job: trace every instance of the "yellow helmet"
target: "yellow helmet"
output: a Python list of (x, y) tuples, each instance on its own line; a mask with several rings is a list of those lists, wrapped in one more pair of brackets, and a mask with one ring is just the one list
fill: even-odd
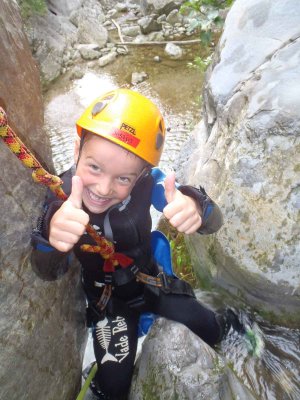
[(160, 112), (154, 103), (142, 95), (134, 91), (126, 89), (117, 89), (111, 91), (96, 99), (85, 111), (78, 120), (76, 124), (78, 135), (81, 137), (83, 129), (109, 140), (136, 155), (154, 166), (158, 164), (162, 151), (165, 138), (165, 127), (163, 118)]

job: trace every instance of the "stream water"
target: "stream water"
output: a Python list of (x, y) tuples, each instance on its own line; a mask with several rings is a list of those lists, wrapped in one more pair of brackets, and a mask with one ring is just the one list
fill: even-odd
[[(199, 100), (203, 76), (198, 70), (187, 67), (187, 62), (192, 61), (199, 51), (197, 46), (185, 48), (185, 58), (179, 61), (171, 61), (164, 56), (162, 48), (156, 46), (131, 48), (128, 55), (118, 57), (114, 63), (103, 68), (96, 68), (94, 64), (82, 64), (85, 71), (83, 78), (71, 81), (68, 74), (58, 80), (45, 94), (45, 126), (50, 135), (54, 163), (57, 175), (61, 173), (73, 164), (73, 144), (75, 137), (75, 122), (83, 110), (94, 98), (115, 87), (130, 87), (139, 91), (152, 99), (159, 107), (165, 117), (168, 133), (163, 156), (160, 166), (166, 171), (173, 168), (183, 143), (187, 140), (190, 130), (200, 118)], [(300, 363), (299, 330), (272, 325), (250, 311), (241, 312), (241, 319), (247, 324), (251, 325), (260, 339), (259, 351), (253, 355), (240, 336), (230, 335), (222, 343), (218, 351), (227, 359), (229, 364), (246, 386), (252, 390), (256, 398), (261, 400), (300, 400)], [(148, 79), (134, 86), (130, 85), (132, 72), (145, 71), (148, 75)], [(206, 303), (215, 306), (215, 294), (198, 292), (198, 296)], [(159, 55), (162, 60), (158, 63), (153, 60), (154, 55)], [(153, 214), (155, 225), (157, 216)], [(218, 293), (218, 302), (222, 295)]]

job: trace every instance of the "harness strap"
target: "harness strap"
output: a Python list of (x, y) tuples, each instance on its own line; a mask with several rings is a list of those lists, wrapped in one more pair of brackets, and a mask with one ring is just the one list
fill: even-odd
[(139, 281), (145, 284), (149, 284), (149, 285), (158, 287), (162, 287), (162, 284), (161, 279), (159, 276), (159, 274), (157, 277), (153, 276), (140, 272), (139, 271), (136, 275), (137, 282), (138, 281)]
[(110, 284), (106, 284), (104, 287), (102, 294), (96, 306), (100, 311), (103, 311), (106, 307), (111, 296), (112, 290), (112, 285)]
[(194, 292), (190, 284), (183, 280), (177, 278), (173, 276), (167, 275), (164, 272), (160, 272), (156, 277), (142, 273), (143, 272), (137, 272), (137, 280), (151, 286), (157, 287), (165, 293), (168, 294), (182, 294), (190, 296), (195, 298)]
[[(195, 298), (194, 292), (190, 284), (173, 276), (166, 275), (164, 272), (160, 272), (156, 277), (140, 272), (136, 269), (137, 272), (134, 274), (137, 281), (156, 288), (155, 294), (158, 296), (160, 290), (167, 294), (171, 294), (186, 295)], [(108, 303), (112, 293), (112, 274), (105, 274), (105, 285), (103, 291), (99, 300), (95, 307), (102, 313), (106, 307)], [(127, 302), (128, 306), (132, 308), (138, 307), (144, 304), (144, 296), (142, 295)], [(122, 274), (127, 271), (122, 270)]]
[(115, 286), (121, 286), (126, 284), (135, 279), (138, 272), (139, 272), (139, 269), (135, 264), (125, 269), (120, 269), (116, 270), (113, 274), (113, 279)]

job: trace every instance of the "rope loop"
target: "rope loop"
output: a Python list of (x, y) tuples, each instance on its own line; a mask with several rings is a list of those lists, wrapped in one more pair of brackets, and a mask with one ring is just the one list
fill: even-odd
[[(0, 135), (3, 139), (5, 143), (23, 164), (25, 166), (33, 170), (32, 175), (33, 180), (48, 187), (59, 199), (65, 200), (69, 197), (64, 192), (62, 188), (63, 181), (59, 177), (52, 175), (44, 169), (40, 163), (15, 133), (8, 125), (8, 119), (4, 109), (0, 106)], [(125, 255), (119, 253), (115, 253), (115, 248), (113, 243), (109, 241), (104, 237), (99, 235), (95, 229), (89, 224), (85, 227), (87, 232), (93, 239), (96, 242), (97, 246), (87, 245), (80, 246), (86, 251), (100, 254), (105, 261), (104, 266), (104, 271), (112, 272), (119, 263), (123, 269), (124, 268), (131, 264), (133, 260)]]

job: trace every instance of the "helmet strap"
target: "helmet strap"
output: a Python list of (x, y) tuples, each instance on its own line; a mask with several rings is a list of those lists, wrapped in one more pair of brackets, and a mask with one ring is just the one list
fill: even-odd
[(83, 129), (81, 135), (79, 146), (78, 156), (76, 164), (76, 168), (77, 168), (81, 154), (84, 143), (84, 141), (86, 137), (87, 131)]

